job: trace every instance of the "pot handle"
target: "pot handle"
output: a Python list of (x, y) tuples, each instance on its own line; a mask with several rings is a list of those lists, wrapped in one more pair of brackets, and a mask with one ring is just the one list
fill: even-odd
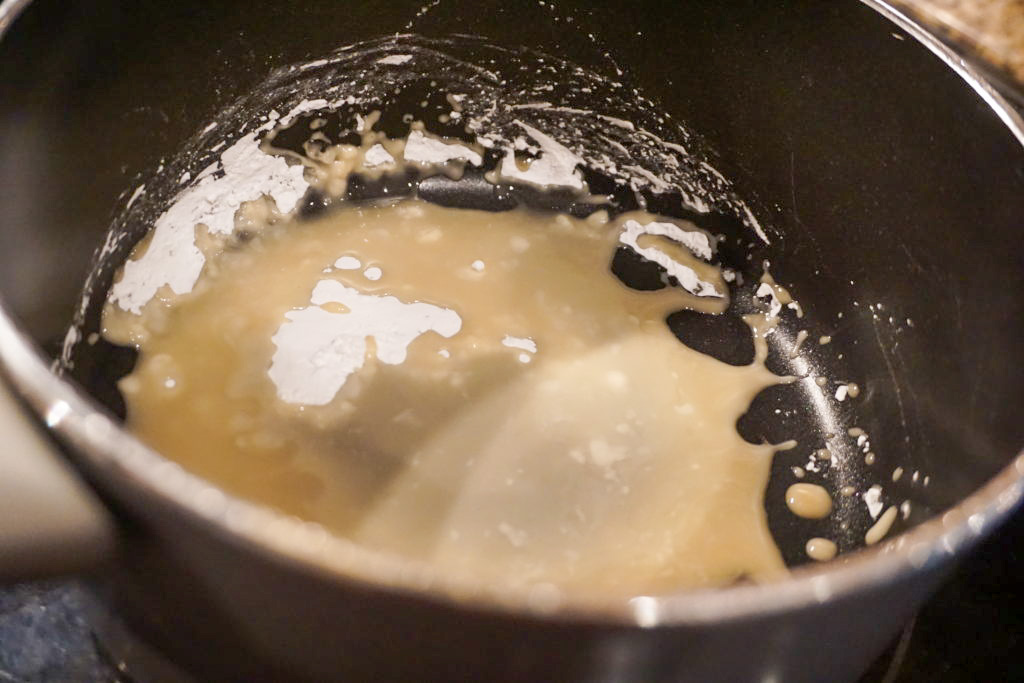
[(990, 75), (1013, 90), (1016, 95), (1024, 97), (1024, 3), (1019, 0), (889, 0), (892, 5), (909, 13), (933, 30), (963, 55), (987, 67)]
[(57, 452), (57, 446), (31, 418), (11, 393), (5, 382), (0, 377), (0, 581), (11, 581), (86, 570), (93, 567), (112, 554), (115, 544), (114, 524), (104, 507)]

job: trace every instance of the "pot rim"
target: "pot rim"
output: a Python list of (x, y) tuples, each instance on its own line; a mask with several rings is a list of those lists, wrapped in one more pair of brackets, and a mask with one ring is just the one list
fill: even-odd
[[(430, 566), (368, 550), (306, 522), (231, 496), (159, 455), (119, 426), (117, 420), (76, 386), (52, 373), (42, 351), (18, 326), (0, 298), (0, 391), (5, 378), (60, 440), (74, 448), (76, 459), (102, 479), (110, 479), (203, 525), (227, 542), (238, 542), (293, 566), (365, 589), (392, 592), (457, 607), (570, 621), (644, 627), (701, 624), (773, 614), (855, 596), (906, 575), (937, 569), (972, 546), (1011, 514), (1024, 496), (1024, 450), (989, 481), (951, 509), (887, 541), (844, 555), (830, 563), (795, 568), (783, 577), (763, 583), (694, 590), (666, 596), (640, 596), (627, 600), (575, 595), (562, 598), (548, 587), (510, 589), (479, 584), (471, 577), (439, 576)], [(921, 26), (883, 0), (861, 0), (931, 50), (977, 92), (1024, 147), (1024, 122), (1006, 100), (970, 65)], [(0, 4), (0, 39), (6, 31), (32, 0), (3, 0)]]

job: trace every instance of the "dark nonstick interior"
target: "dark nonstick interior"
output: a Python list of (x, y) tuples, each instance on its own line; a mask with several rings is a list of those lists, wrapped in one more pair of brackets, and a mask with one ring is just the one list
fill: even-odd
[[(1016, 237), (1024, 207), (1024, 153), (994, 112), (945, 65), (864, 5), (805, 1), (646, 4), (610, 2), (597, 9), (570, 2), (547, 5), (441, 2), (416, 18), (422, 3), (280, 3), (241, 10), (235, 3), (34, 3), (0, 46), (0, 177), (5, 199), (0, 205), (0, 294), (42, 346), (55, 353), (91, 264), (91, 255), (132, 188), (145, 181), (210, 119), (277, 67), (319, 57), (344, 44), (406, 29), (426, 35), (477, 33), (500, 45), (526, 45), (603, 72), (618, 70), (658, 106), (702, 136), (719, 167), (767, 225), (774, 244), (750, 263), (769, 257), (775, 277), (799, 298), (808, 316), (798, 323), (786, 313), (768, 367), (790, 373), (787, 345), (800, 328), (835, 339), (828, 347), (805, 344), (815, 373), (858, 382), (861, 398), (814, 410), (800, 383), (764, 391), (738, 426), (746, 438), (776, 442), (795, 437), (801, 446), (778, 456), (766, 499), (770, 525), (789, 563), (803, 562), (803, 541), (811, 535), (835, 536), (845, 550), (857, 544), (869, 522), (857, 498), (858, 512), (833, 516), (850, 524), (845, 531), (794, 518), (781, 504), (792, 466), (803, 463), (829, 432), (858, 425), (870, 434), (878, 462), (868, 469), (858, 453), (840, 454), (850, 484), (883, 483), (888, 503), (912, 500), (911, 525), (947, 508), (996, 473), (1024, 444), (1024, 427), (1017, 415), (1024, 402), (1024, 371), (1016, 361), (1024, 328), (1024, 262)], [(680, 314), (669, 322), (685, 342), (741, 362), (745, 353), (731, 315), (711, 319)], [(442, 204), (481, 206), (489, 186), (430, 178), (419, 185), (419, 195)], [(732, 215), (687, 216), (713, 232), (737, 237), (741, 227)], [(86, 385), (128, 369), (131, 359), (123, 354), (96, 376), (80, 365)], [(912, 485), (909, 472), (928, 474), (930, 486)], [(615, 263), (626, 270), (643, 269), (623, 255)], [(909, 474), (895, 484), (888, 476), (899, 465)], [(721, 254), (745, 264), (746, 250)], [(357, 199), (370, 199), (375, 189), (364, 184)], [(749, 293), (738, 292), (737, 306), (747, 305)]]
[[(795, 565), (809, 561), (803, 548), (807, 538), (822, 536), (835, 539), (843, 551), (862, 546), (864, 533), (871, 524), (858, 498), (835, 498), (837, 513), (822, 521), (796, 518), (784, 505), (786, 487), (797, 481), (790, 470), (807, 462), (809, 452), (828, 444), (834, 454), (833, 463), (820, 463), (821, 473), (808, 472), (802, 481), (824, 484), (834, 495), (842, 486), (853, 485), (862, 491), (880, 478), (865, 465), (862, 452), (844, 436), (847, 429), (863, 422), (856, 410), (843, 412), (817, 406), (808, 396), (819, 391), (812, 379), (820, 374), (835, 376), (843, 367), (833, 347), (823, 354), (812, 341), (800, 356), (804, 366), (791, 357), (798, 330), (822, 324), (810, 313), (799, 319), (793, 311), (785, 311), (775, 333), (768, 337), (768, 368), (782, 376), (805, 375), (794, 383), (775, 386), (759, 395), (737, 425), (742, 436), (753, 443), (799, 441), (798, 447), (776, 454), (765, 502), (770, 528), (788, 563)], [(745, 275), (744, 284), (730, 283), (731, 307), (722, 315), (712, 316), (680, 309), (665, 321), (680, 340), (688, 346), (732, 365), (746, 365), (754, 360), (754, 345), (750, 329), (741, 316), (765, 310), (755, 297), (762, 261), (744, 258), (749, 250), (734, 245), (751, 243), (747, 229), (736, 217), (718, 213), (703, 215), (674, 209), (664, 214), (690, 220), (724, 238), (717, 261)], [(482, 169), (469, 169), (458, 181), (437, 174), (422, 178), (414, 171), (372, 180), (356, 175), (351, 180), (344, 202), (368, 204), (411, 196), (448, 207), (504, 211), (521, 205), (538, 211), (587, 216), (602, 205), (580, 203), (571, 195), (545, 194), (527, 186), (507, 186), (500, 189), (483, 178), (498, 164), (498, 157), (489, 154)], [(77, 344), (68, 373), (117, 416), (125, 416), (124, 401), (115, 383), (133, 368), (136, 351), (100, 339), (94, 345)], [(621, 246), (608, 268), (630, 287), (646, 290), (666, 288), (663, 269)], [(123, 259), (126, 248), (117, 257), (99, 265), (102, 276), (94, 282), (97, 293), (81, 332), (86, 336), (98, 332), (100, 307), (113, 273)], [(301, 220), (309, 220), (338, 207), (312, 189), (302, 201)], [(896, 500), (916, 499), (908, 480), (889, 494)], [(638, 208), (633, 201), (613, 206), (612, 215)], [(930, 511), (924, 509), (894, 526), (896, 531)], [(771, 250), (756, 249), (758, 256), (771, 257)], [(650, 195), (646, 198), (651, 209), (658, 197)], [(292, 128), (301, 128), (307, 119), (300, 119)], [(418, 95), (408, 94), (410, 102), (418, 102)]]

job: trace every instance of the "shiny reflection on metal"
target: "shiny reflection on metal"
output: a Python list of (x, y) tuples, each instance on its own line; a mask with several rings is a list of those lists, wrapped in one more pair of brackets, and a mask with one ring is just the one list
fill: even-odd
[(60, 424), (66, 416), (70, 413), (71, 409), (67, 402), (59, 400), (52, 404), (45, 414), (45, 422), (48, 427), (53, 428)]
[(1020, 143), (1024, 146), (1024, 121), (1017, 112), (988, 80), (983, 77), (980, 72), (960, 55), (940, 41), (927, 29), (885, 0), (861, 0), (861, 2), (875, 10), (900, 27), (922, 44), (958, 74), (986, 103), (1011, 131)]
[[(0, 298), (0, 366), (18, 394), (41, 416), (56, 401), (65, 401), (71, 411), (53, 430), (69, 444), (83, 463), (101, 472), (112, 483), (173, 504), (179, 513), (261, 551), (289, 558), (309, 572), (408, 593), (426, 594), (434, 600), (520, 614), (529, 609), (529, 591), (505, 589), (481, 584), (472, 576), (440, 576), (427, 565), (375, 553), (342, 538), (322, 536), (307, 523), (226, 495), (222, 513), (213, 518), (205, 516), (201, 502), (211, 484), (180, 470), (168, 477), (168, 462), (118, 426), (90, 397), (50, 372), (47, 360), (31, 339), (15, 323)], [(882, 586), (899, 577), (936, 567), (977, 542), (978, 535), (967, 532), (966, 518), (980, 514), (977, 533), (987, 533), (1015, 509), (1002, 503), (1008, 493), (1017, 499), (1024, 479), (1024, 453), (986, 484), (956, 505), (957, 516), (932, 519), (906, 532), (897, 543), (890, 541), (846, 555), (844, 561), (797, 568), (784, 578), (761, 584), (744, 584), (654, 598), (657, 610), (645, 607), (640, 615), (630, 603), (596, 596), (564, 598), (550, 616), (567, 622), (598, 619), (613, 624), (639, 625), (641, 618), (660, 624), (702, 625), (731, 619), (788, 612)], [(905, 16), (879, 0), (861, 0), (921, 42), (957, 72), (994, 111), (1023, 145), (1024, 123), (1000, 95), (954, 53)], [(0, 36), (29, 0), (5, 0), (0, 6)]]
[(929, 546), (923, 543), (919, 543), (910, 546), (908, 557), (912, 566), (919, 569), (923, 568), (928, 562), (931, 556), (931, 550)]
[(634, 598), (630, 599), (629, 603), (633, 609), (633, 614), (637, 624), (643, 627), (651, 627), (657, 625), (659, 621), (659, 604), (657, 599), (649, 596), (639, 596)]
[(846, 430), (840, 428), (837, 414), (824, 389), (816, 384), (817, 369), (813, 367), (799, 351), (797, 341), (798, 337), (781, 328), (775, 328), (771, 333), (771, 338), (783, 356), (789, 359), (795, 373), (792, 379), (793, 383), (800, 383), (806, 396), (814, 408), (816, 415), (816, 422), (824, 426), (828, 432), (836, 434)]
[(817, 576), (812, 579), (811, 584), (812, 589), (815, 599), (820, 603), (827, 602), (832, 596), (832, 590), (827, 576)]
[(1020, 504), (1024, 490), (1024, 485), (1019, 484), (1001, 495), (998, 501), (999, 507), (999, 511), (1002, 512), (1013, 509)]
[(0, 38), (8, 30), (10, 26), (21, 12), (30, 4), (31, 0), (3, 0), (0, 4)]
[(216, 519), (221, 517), (228, 503), (227, 498), (221, 490), (213, 486), (209, 486), (196, 497), (196, 507), (199, 512), (207, 517)]

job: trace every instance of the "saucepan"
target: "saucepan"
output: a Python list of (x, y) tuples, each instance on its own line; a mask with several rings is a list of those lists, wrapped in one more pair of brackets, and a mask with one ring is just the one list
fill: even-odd
[[(1015, 240), (1024, 210), (1024, 123), (992, 86), (939, 40), (885, 2), (745, 2), (612, 3), (389, 2), (98, 2), (87, 5), (41, 1), (0, 4), (0, 188), (0, 360), (4, 446), (0, 465), (0, 575), (11, 580), (67, 572), (87, 572), (98, 600), (138, 638), (194, 677), (213, 680), (513, 679), (517, 680), (852, 680), (863, 672), (957, 561), (1016, 508), (1024, 489), (1024, 371), (1016, 360), (1024, 326), (1024, 260)], [(769, 361), (780, 374), (839, 377), (845, 390), (816, 405), (793, 384), (755, 400), (737, 428), (752, 441), (811, 443), (840, 430), (852, 438), (843, 483), (857, 492), (831, 528), (844, 552), (832, 563), (808, 563), (801, 543), (815, 527), (793, 521), (777, 503), (808, 449), (779, 452), (765, 498), (768, 523), (792, 572), (783, 578), (620, 601), (554, 601), (467, 585), (339, 541), (318, 528), (229, 495), (162, 458), (123, 429), (112, 381), (130, 369), (133, 356), (109, 345), (89, 358), (65, 353), (97, 328), (81, 296), (108, 286), (119, 259), (171, 198), (183, 163), (209, 163), (218, 148), (214, 135), (238, 135), (256, 109), (251, 93), (264, 89), (274, 104), (294, 105), (313, 76), (363, 54), (391, 54), (397, 46), (417, 54), (486, 55), (491, 73), (525, 73), (537, 54), (575, 79), (603, 73), (614, 86), (614, 123), (639, 119), (666, 140), (675, 132), (742, 204), (679, 215), (740, 245), (721, 254), (755, 275), (763, 264), (799, 298), (807, 318), (781, 323)], [(426, 201), (478, 208), (487, 201), (476, 190), (427, 179), (413, 189)], [(866, 548), (862, 538), (879, 511), (862, 496), (875, 484), (898, 513), (887, 538)], [(696, 330), (703, 351), (728, 356), (732, 348), (713, 325)], [(800, 326), (813, 329), (807, 368), (791, 367)], [(655, 201), (639, 192), (615, 195), (622, 206)], [(523, 108), (520, 117), (547, 116), (551, 104)], [(124, 237), (121, 250), (99, 249), (110, 235)], [(686, 321), (669, 319), (685, 343)], [(871, 433), (870, 459), (858, 438)]]

